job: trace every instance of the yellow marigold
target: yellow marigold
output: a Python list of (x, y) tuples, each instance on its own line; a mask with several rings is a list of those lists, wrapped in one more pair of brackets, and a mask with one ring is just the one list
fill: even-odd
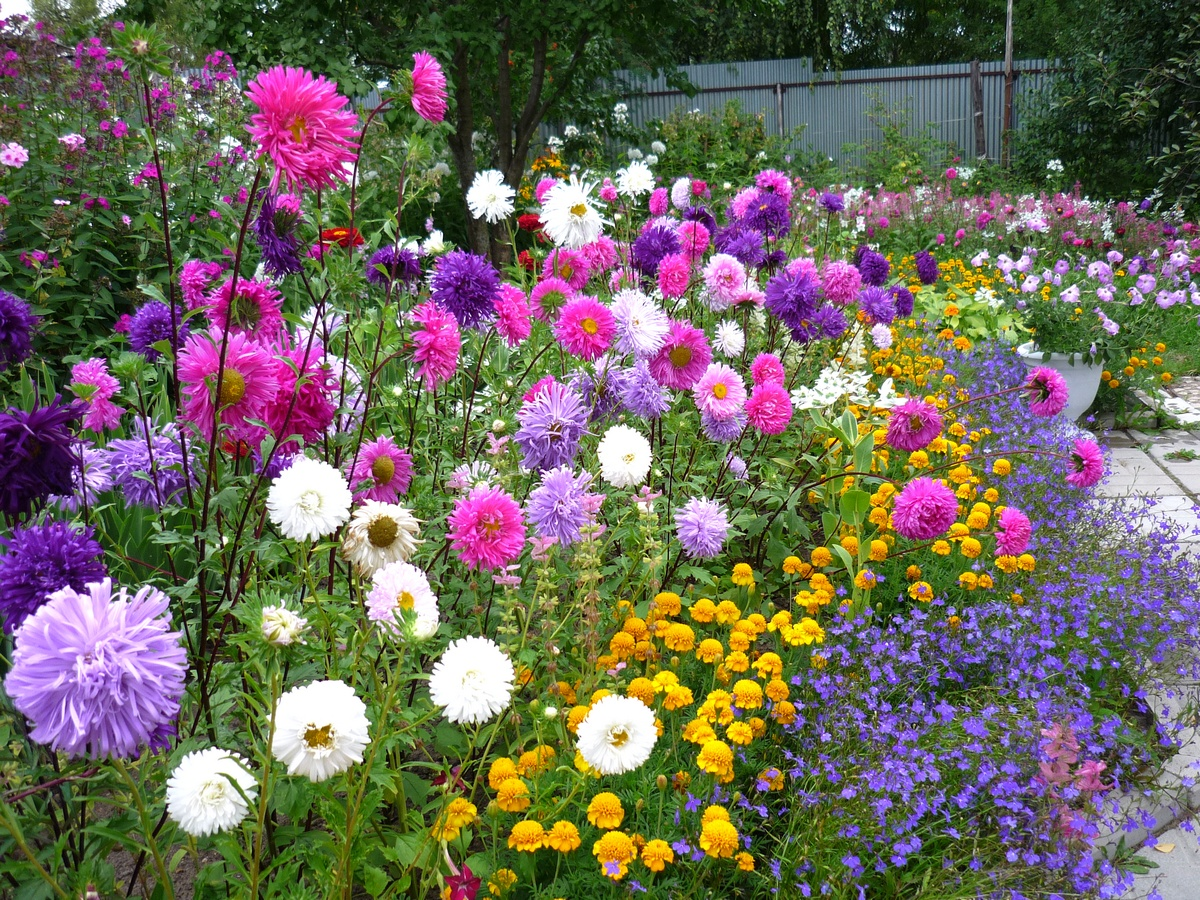
[(665, 692), (679, 684), (678, 676), (672, 670), (663, 670), (655, 675), (653, 679), (653, 684), (656, 692), (660, 693)]
[(789, 698), (790, 690), (786, 682), (779, 679), (773, 679), (767, 683), (765, 690), (765, 694), (768, 699), (774, 703)]
[(995, 562), (996, 568), (1007, 574), (1014, 574), (1018, 569), (1018, 564), (1017, 557), (1010, 555), (1001, 555), (996, 558)]
[(694, 702), (694, 697), (690, 688), (681, 684), (671, 688), (666, 692), (663, 703), (663, 707), (669, 711), (674, 711), (690, 705)]
[(656, 692), (654, 683), (650, 679), (643, 677), (637, 677), (630, 682), (626, 689), (626, 695), (640, 700), (646, 705), (652, 707), (654, 703), (654, 697)]
[(738, 586), (748, 587), (755, 585), (755, 580), (752, 568), (748, 563), (739, 563), (734, 566), (731, 577), (734, 584)]
[(1019, 593), (1014, 592), (1010, 596), (1010, 600), (1014, 606), (1022, 606), (1025, 601), (1023, 596)]
[(748, 723), (741, 721), (735, 721), (729, 725), (726, 730), (726, 734), (730, 742), (736, 745), (745, 746), (751, 744), (754, 737), (752, 728)]
[(716, 858), (728, 858), (733, 856), (739, 845), (739, 836), (737, 830), (730, 822), (718, 820), (707, 823), (702, 829), (699, 843), (701, 848), (708, 856)]
[(764, 679), (778, 678), (782, 674), (783, 668), (782, 660), (779, 655), (773, 652), (768, 652), (761, 655), (753, 664), (758, 674), (759, 678)]
[(977, 586), (978, 578), (974, 572), (963, 572), (958, 577), (958, 581), (960, 585), (967, 590), (974, 590)]
[[(776, 704), (771, 711), (770, 716), (783, 725), (788, 725), (795, 722), (797, 713), (795, 706), (789, 701), (785, 700)], [(813, 654), (815, 659), (820, 654)], [(824, 668), (824, 665), (817, 667)]]
[(858, 553), (859, 543), (858, 538), (853, 535), (846, 535), (840, 540), (840, 544), (852, 557)]
[(752, 630), (755, 635), (762, 635), (767, 629), (768, 625), (764, 616), (758, 613), (752, 613), (743, 620)]
[(945, 540), (939, 539), (932, 544), (930, 548), (933, 553), (943, 556), (947, 556), (951, 551), (950, 544)]
[(887, 510), (883, 508), (876, 508), (871, 510), (868, 516), (868, 522), (880, 528), (886, 528), (889, 520), (889, 514)]
[(567, 730), (573, 734), (577, 732), (578, 725), (580, 724), (590, 711), (590, 705), (577, 705), (570, 710), (567, 717)]
[(462, 829), (474, 821), (477, 815), (477, 807), (465, 798), (455, 797), (442, 811), (435, 822), (433, 829), (434, 837), (439, 840), (452, 841), (458, 837)]
[(802, 590), (794, 597), (794, 602), (797, 606), (802, 608), (810, 615), (816, 614), (819, 609), (821, 604), (814, 594), (806, 590)]
[(833, 591), (833, 586), (828, 576), (823, 573), (816, 573), (810, 580), (810, 586), (814, 591), (821, 590)]
[(724, 600), (717, 605), (716, 616), (717, 622), (721, 624), (735, 623), (740, 619), (741, 613), (740, 609), (732, 601)]
[(565, 853), (573, 851), (581, 846), (581, 838), (578, 829), (571, 821), (557, 821), (546, 834), (545, 846), (558, 852)]
[(682, 606), (680, 598), (678, 594), (671, 592), (661, 592), (654, 597), (653, 605), (660, 614), (664, 616), (675, 616), (679, 614)]
[(512, 759), (507, 757), (501, 757), (493, 761), (489, 769), (488, 776), (489, 786), (494, 790), (498, 789), (503, 782), (518, 775), (518, 771), (516, 765)]
[(741, 674), (749, 668), (750, 662), (749, 658), (746, 653), (740, 650), (735, 650), (727, 655), (721, 668), (725, 670), (729, 673)]
[(614, 794), (610, 792), (601, 792), (594, 796), (587, 809), (587, 817), (590, 823), (603, 830), (615, 829), (622, 823), (625, 814), (620, 799)]
[(986, 527), (990, 517), (985, 513), (977, 511), (972, 511), (968, 516), (966, 522), (967, 527), (973, 530), (980, 530)]
[(763, 705), (763, 692), (758, 682), (746, 679), (735, 682), (732, 691), (734, 702), (741, 710), (757, 709)]
[(827, 547), (817, 547), (812, 550), (810, 557), (811, 565), (818, 568), (832, 564), (832, 555)]
[(663, 642), (668, 649), (678, 652), (689, 652), (695, 645), (695, 634), (691, 627), (682, 623), (674, 623), (667, 630), (663, 638)]
[(981, 589), (990, 589), (994, 586), (994, 582), (990, 575), (984, 573), (979, 576), (978, 584)]
[(956, 615), (950, 615), (947, 619), (947, 625), (951, 630), (955, 630), (961, 627), (961, 618)]
[(546, 833), (540, 821), (524, 820), (514, 825), (508, 838), (508, 848), (523, 852), (534, 852), (544, 846), (546, 839)]
[(633, 636), (635, 640), (641, 640), (648, 635), (648, 628), (644, 619), (635, 616), (626, 619), (622, 627), (623, 631)]
[(947, 452), (948, 446), (948, 442), (946, 438), (940, 436), (930, 441), (929, 450), (935, 453), (943, 453)]
[(703, 745), (697, 759), (699, 768), (720, 778), (732, 772), (733, 762), (733, 753), (729, 745), (722, 741), (713, 739)]
[(998, 458), (993, 461), (992, 468), (992, 472), (998, 476), (1006, 476), (1010, 474), (1012, 469), (1010, 461), (1002, 458)]
[(855, 575), (854, 582), (855, 586), (862, 590), (868, 590), (873, 589), (879, 580), (879, 576), (869, 569), (864, 569)]
[(615, 881), (622, 879), (628, 872), (628, 864), (636, 858), (636, 849), (631, 838), (623, 833), (616, 831), (609, 831), (593, 844), (593, 852), (601, 866), (604, 875)]
[(496, 896), (501, 896), (517, 883), (518, 878), (516, 874), (513, 870), (506, 868), (502, 868), (495, 871), (488, 883), (489, 891)]
[(761, 737), (766, 731), (766, 721), (760, 717), (756, 716), (751, 718), (747, 721), (751, 728), (754, 737), (757, 738)]
[(724, 655), (724, 647), (720, 641), (712, 638), (708, 638), (701, 641), (696, 650), (696, 655), (702, 662), (710, 664), (720, 662)]
[[(739, 870), (747, 872), (751, 872), (755, 870), (755, 865), (753, 857), (749, 852), (742, 851), (735, 856)], [(965, 338), (960, 340), (966, 340)]]
[(743, 652), (750, 648), (751, 640), (751, 635), (748, 635), (744, 632), (735, 630), (730, 633), (728, 641), (731, 650)]
[(908, 461), (909, 465), (916, 469), (922, 469), (929, 466), (930, 463), (928, 454), (923, 450), (917, 450), (909, 454)]
[(582, 753), (577, 750), (574, 757), (573, 763), (575, 768), (580, 772), (584, 774), (589, 774), (592, 770), (590, 765), (583, 756)]
[(793, 635), (794, 633), (793, 641), (798, 640), (800, 645), (808, 645), (814, 642), (818, 643), (823, 643), (825, 632), (815, 620), (805, 616), (794, 628)]
[(553, 747), (545, 746), (540, 746), (532, 750), (525, 752), (519, 757), (516, 768), (519, 775), (527, 777), (533, 776), (549, 769), (550, 765), (556, 758), (556, 752)]
[(1018, 568), (1022, 571), (1027, 572), (1032, 572), (1035, 570), (1036, 562), (1032, 554), (1024, 553), (1017, 557)]
[(963, 539), (960, 549), (963, 556), (969, 559), (975, 559), (982, 553), (982, 546), (979, 540), (973, 537)]
[(732, 704), (732, 696), (729, 692), (722, 690), (712, 690), (707, 696), (698, 713), (700, 717), (725, 726), (733, 719)]
[(552, 693), (557, 693), (564, 704), (571, 706), (575, 705), (577, 697), (575, 689), (568, 683), (564, 681), (559, 681), (552, 687)]
[(657, 654), (652, 644), (647, 640), (639, 640), (635, 645), (633, 657), (639, 661), (645, 661), (657, 658)]
[(712, 622), (716, 614), (716, 605), (710, 598), (699, 598), (689, 609), (689, 615), (691, 619), (699, 623), (708, 623)]
[(698, 718), (686, 724), (681, 734), (683, 740), (703, 746), (716, 738), (716, 734), (711, 725), (706, 719)]
[(799, 574), (804, 563), (799, 557), (793, 555), (785, 558), (782, 564), (782, 568), (785, 574), (794, 575)]
[(920, 567), (916, 565), (909, 565), (906, 570), (905, 575), (907, 581), (912, 582), (920, 579), (922, 575), (922, 571)]
[(723, 821), (728, 822), (732, 820), (727, 809), (723, 806), (714, 804), (707, 807), (702, 814), (701, 821), (702, 826), (714, 821)]
[(528, 808), (531, 803), (528, 787), (518, 778), (510, 778), (503, 781), (497, 789), (497, 803), (504, 812), (520, 812)]
[(610, 651), (619, 659), (624, 659), (628, 657), (633, 653), (636, 643), (635, 639), (630, 633), (623, 631), (618, 632), (610, 639), (609, 646)]
[(768, 627), (770, 631), (775, 631), (786, 625), (790, 625), (792, 620), (791, 613), (785, 610), (775, 613), (771, 620)]
[(759, 774), (756, 783), (757, 790), (764, 791), (781, 790), (785, 784), (785, 777), (783, 773), (779, 768), (773, 767), (769, 767)]
[(870, 542), (869, 559), (877, 562), (886, 560), (888, 556), (888, 545), (883, 540), (875, 539)]
[(605, 688), (601, 688), (593, 691), (589, 703), (594, 704), (603, 698), (612, 694), (613, 692)]
[(660, 872), (664, 870), (666, 865), (674, 863), (674, 854), (672, 848), (666, 841), (659, 839), (654, 839), (647, 842), (641, 853), (641, 860), (646, 867), (653, 872)]

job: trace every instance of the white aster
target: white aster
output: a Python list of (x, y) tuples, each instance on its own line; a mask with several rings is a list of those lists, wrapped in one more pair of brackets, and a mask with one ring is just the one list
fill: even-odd
[(870, 329), (870, 336), (876, 348), (881, 349), (886, 349), (892, 346), (893, 336), (891, 329), (888, 325), (882, 323), (878, 323)]
[(591, 193), (595, 186), (592, 182), (582, 181), (573, 173), (568, 181), (560, 182), (549, 191), (544, 200), (540, 215), (544, 232), (557, 246), (576, 249), (593, 242), (601, 235), (604, 223), (599, 213), (592, 205)]
[(661, 155), (666, 152), (666, 146), (661, 140), (653, 140), (650, 146), (652, 153)]
[(714, 339), (714, 348), (724, 356), (729, 359), (740, 357), (745, 347), (745, 335), (741, 327), (736, 321), (727, 320), (719, 323), (716, 328)]
[(469, 636), (452, 642), (434, 666), (429, 679), (430, 696), (435, 706), (442, 707), (447, 719), (457, 724), (480, 724), (489, 720), (504, 710), (509, 704), (515, 680), (515, 672), (512, 662), (494, 641), (480, 636)]
[(297, 642), (304, 643), (301, 636), (307, 627), (307, 621), (282, 604), (275, 606), (264, 606), (261, 613), (261, 634), (268, 643), (278, 646), (287, 646)]
[(620, 169), (617, 174), (616, 185), (619, 193), (626, 196), (635, 197), (652, 192), (655, 186), (654, 177), (648, 165), (640, 160), (634, 160), (625, 168)]
[(610, 694), (596, 702), (577, 728), (577, 750), (591, 768), (601, 775), (619, 775), (636, 769), (646, 762), (653, 750), (657, 737), (654, 712), (639, 699)]
[(342, 556), (354, 564), (361, 575), (371, 575), (390, 563), (409, 560), (423, 541), (417, 538), (420, 523), (407, 508), (400, 505), (368, 500), (355, 511), (342, 543)]
[(406, 562), (392, 562), (374, 573), (372, 587), (366, 599), (368, 617), (395, 635), (419, 641), (428, 639), (437, 631), (439, 619), (437, 599), (424, 572)]
[(285, 764), (289, 775), (304, 775), (314, 783), (323, 781), (362, 761), (364, 748), (370, 741), (368, 720), (365, 705), (350, 686), (339, 680), (326, 680), (295, 687), (280, 698), (275, 715), (275, 728), (270, 747), (272, 756)]
[(645, 359), (655, 355), (662, 348), (670, 331), (670, 321), (667, 313), (645, 294), (635, 289), (623, 289), (614, 295), (611, 308), (617, 329), (616, 350), (622, 354), (631, 353), (639, 359)]
[(671, 203), (678, 210), (683, 210), (691, 205), (691, 180), (685, 177), (677, 179), (673, 184), (670, 193)]
[(632, 488), (641, 484), (648, 475), (652, 460), (652, 454), (649, 442), (641, 433), (626, 425), (615, 425), (606, 432), (596, 449), (602, 478), (616, 488)]
[(273, 481), (268, 493), (266, 505), (271, 522), (279, 527), (284, 536), (296, 540), (315, 540), (332, 533), (349, 519), (352, 497), (344, 475), (337, 469), (323, 461), (300, 456)]
[(504, 181), (502, 173), (493, 169), (477, 173), (471, 186), (467, 193), (467, 202), (472, 215), (476, 219), (484, 218), (489, 223), (494, 224), (508, 218), (514, 211), (515, 190)]
[(248, 770), (246, 760), (237, 754), (214, 747), (190, 753), (183, 758), (168, 780), (166, 790), (167, 815), (190, 836), (201, 837), (235, 828), (248, 814), (250, 804), (257, 796), (256, 779)]

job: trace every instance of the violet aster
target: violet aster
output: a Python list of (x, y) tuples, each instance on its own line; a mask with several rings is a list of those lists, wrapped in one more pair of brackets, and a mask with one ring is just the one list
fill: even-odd
[(890, 271), (890, 264), (885, 256), (867, 248), (861, 248), (860, 260), (858, 266), (863, 282), (869, 286), (882, 286), (886, 280)]
[(412, 250), (391, 245), (385, 245), (373, 253), (366, 263), (366, 279), (371, 284), (385, 288), (394, 282), (401, 288), (411, 289), (419, 284), (422, 272), (418, 257)]
[(841, 195), (828, 192), (823, 192), (819, 199), (818, 204), (822, 209), (831, 214), (838, 213), (844, 210), (845, 206)]
[(267, 191), (253, 228), (265, 270), (274, 277), (300, 273), (302, 269), (300, 258), (301, 243), (295, 232), (301, 221), (300, 199), (293, 194), (277, 194)]
[(760, 192), (758, 197), (742, 218), (745, 225), (754, 230), (768, 236), (777, 238), (785, 236), (790, 229), (791, 224), (787, 200), (778, 193)]
[(581, 530), (591, 519), (586, 501), (593, 476), (585, 471), (576, 475), (569, 466), (560, 466), (544, 472), (538, 487), (531, 492), (526, 504), (526, 512), (538, 535), (544, 538), (552, 537), (557, 539), (560, 546), (567, 546), (580, 539)]
[(646, 419), (657, 419), (671, 407), (671, 397), (668, 391), (654, 379), (647, 360), (640, 360), (630, 369), (626, 370), (624, 378), (619, 390), (621, 401), (626, 410), (639, 417)]
[(49, 500), (67, 511), (74, 512), (84, 505), (90, 508), (96, 505), (98, 495), (112, 488), (113, 484), (108, 450), (86, 443), (75, 447), (81, 458), (81, 466), (75, 475), (75, 488), (73, 493), (52, 495)]
[(461, 328), (474, 328), (489, 320), (494, 314), (494, 301), (500, 292), (500, 281), (498, 273), (487, 259), (479, 255), (460, 250), (456, 250), (441, 258), (435, 267), (431, 283), (431, 296), (436, 303), (454, 315)]
[(154, 344), (163, 341), (168, 342), (177, 352), (189, 334), (190, 328), (187, 322), (182, 321), (181, 311), (177, 309), (175, 319), (178, 325), (177, 329), (172, 329), (172, 319), (170, 307), (161, 301), (150, 301), (136, 311), (129, 325), (129, 337), (131, 348), (153, 363), (161, 357), (160, 351), (154, 348)]
[(634, 266), (644, 275), (648, 277), (654, 276), (662, 259), (671, 254), (679, 253), (681, 249), (680, 241), (674, 229), (664, 225), (654, 225), (641, 234), (632, 244), (632, 258)]
[(49, 595), (67, 586), (81, 591), (88, 582), (101, 581), (108, 573), (103, 561), (103, 549), (93, 538), (93, 530), (90, 526), (79, 531), (63, 521), (50, 521), (43, 523), (35, 523), (16, 528), (10, 537), (0, 537), (5, 552), (0, 557), (0, 623), (6, 633), (12, 633), (47, 600)]
[(532, 399), (524, 404), (518, 413), (520, 428), (513, 437), (523, 453), (522, 466), (527, 470), (538, 471), (570, 464), (576, 455), (580, 440), (587, 428), (588, 412), (579, 393), (567, 385), (554, 382), (545, 387)]
[(940, 273), (938, 263), (932, 254), (927, 251), (920, 251), (915, 255), (916, 272), (921, 283), (925, 285), (930, 285), (934, 284), (938, 281)]
[(184, 490), (190, 477), (194, 480), (195, 470), (190, 465), (186, 476), (183, 469), (184, 449), (178, 427), (172, 423), (147, 428), (143, 420), (137, 419), (130, 437), (109, 442), (109, 462), (113, 483), (121, 488), (128, 503), (159, 510), (164, 504), (175, 502)]
[(765, 292), (765, 308), (784, 323), (794, 334), (796, 340), (803, 339), (799, 336), (817, 310), (817, 296), (820, 289), (820, 283), (814, 271), (810, 267), (794, 272), (784, 271), (775, 275), (768, 281)]
[(38, 320), (28, 303), (7, 291), (0, 289), (0, 373), (12, 365), (18, 365), (28, 359), (32, 352), (32, 334)]
[(163, 733), (178, 714), (188, 664), (180, 633), (171, 631), (167, 595), (150, 586), (143, 586), (131, 598), (122, 587), (114, 597), (111, 579), (89, 584), (83, 594), (68, 586), (55, 593), (16, 632), (12, 667), (3, 685), (15, 708), (31, 722), (30, 739), (73, 757), (88, 756), (96, 759), (133, 756)]
[(10, 516), (26, 514), (53, 494), (67, 494), (73, 491), (75, 473), (81, 464), (75, 448), (77, 442), (71, 430), (86, 410), (86, 405), (77, 401), (65, 403), (59, 394), (50, 403), (27, 411), (12, 407), (0, 414), (0, 512)]
[(913, 313), (914, 305), (914, 297), (907, 287), (898, 284), (893, 286), (890, 290), (893, 296), (897, 317), (906, 318)]
[(713, 558), (720, 553), (728, 536), (729, 524), (725, 509), (719, 502), (703, 498), (693, 498), (675, 511), (675, 522), (677, 537), (689, 557), (697, 559)]
[(897, 313), (895, 298), (891, 292), (881, 287), (869, 286), (860, 293), (859, 306), (873, 323), (890, 324), (895, 318)]

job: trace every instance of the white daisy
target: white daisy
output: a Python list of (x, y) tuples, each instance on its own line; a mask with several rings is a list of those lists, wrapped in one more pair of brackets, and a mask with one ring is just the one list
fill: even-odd
[(601, 235), (604, 223), (598, 211), (592, 205), (591, 191), (595, 188), (594, 183), (580, 181), (576, 175), (572, 174), (569, 181), (559, 183), (549, 191), (545, 198), (540, 215), (544, 232), (557, 246), (576, 249), (593, 242)]
[(246, 760), (237, 754), (214, 747), (190, 753), (184, 757), (169, 778), (166, 789), (167, 814), (190, 836), (201, 837), (235, 828), (249, 813), (249, 805), (257, 796), (256, 778), (248, 771)]
[(287, 646), (297, 642), (303, 643), (302, 634), (307, 627), (307, 620), (288, 609), (284, 603), (277, 606), (264, 606), (261, 615), (261, 633), (268, 643), (278, 646)]
[(625, 168), (620, 169), (617, 174), (616, 184), (619, 193), (626, 196), (633, 197), (652, 192), (655, 186), (654, 177), (649, 167), (643, 162), (639, 160), (634, 160)]
[(372, 588), (366, 599), (368, 618), (379, 623), (391, 633), (421, 641), (433, 636), (438, 627), (439, 613), (436, 597), (424, 572), (405, 562), (393, 562), (374, 572)]
[(650, 442), (640, 433), (627, 425), (615, 425), (607, 431), (597, 447), (597, 454), (603, 479), (617, 488), (632, 488), (642, 484), (649, 472), (652, 460)]
[(714, 348), (724, 356), (730, 359), (739, 358), (745, 347), (745, 335), (740, 325), (736, 321), (728, 320), (720, 322), (717, 326), (714, 339)]
[(334, 532), (349, 519), (352, 496), (343, 474), (337, 469), (323, 461), (300, 456), (272, 482), (266, 504), (271, 522), (279, 527), (284, 536), (296, 540), (314, 540)]
[(472, 215), (475, 219), (484, 218), (489, 223), (495, 224), (509, 217), (514, 211), (515, 190), (504, 181), (502, 173), (494, 169), (477, 173), (469, 190), (466, 199)]
[(670, 331), (670, 322), (667, 313), (645, 294), (635, 289), (625, 289), (615, 293), (611, 308), (617, 328), (617, 352), (624, 354), (631, 353), (639, 358), (648, 358), (654, 355), (662, 348)]
[(409, 560), (423, 541), (416, 538), (420, 523), (407, 508), (400, 505), (368, 500), (355, 511), (342, 543), (342, 554), (363, 575), (371, 575), (390, 563)]
[(515, 679), (515, 672), (512, 662), (495, 642), (481, 636), (469, 636), (452, 642), (435, 665), (429, 679), (430, 696), (435, 706), (443, 707), (446, 718), (457, 724), (480, 724), (502, 712), (509, 704)]
[(287, 766), (289, 775), (304, 775), (314, 783), (325, 780), (362, 761), (364, 748), (371, 741), (365, 705), (352, 688), (339, 680), (327, 680), (293, 688), (281, 697), (276, 710), (275, 729), (270, 748), (272, 755)]
[(577, 728), (577, 748), (584, 760), (600, 775), (619, 775), (636, 769), (646, 762), (654, 748), (657, 738), (654, 712), (639, 699), (610, 694), (596, 702)]

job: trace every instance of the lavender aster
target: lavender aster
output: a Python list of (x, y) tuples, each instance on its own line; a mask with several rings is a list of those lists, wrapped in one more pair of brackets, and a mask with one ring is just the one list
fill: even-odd
[(253, 225), (256, 241), (261, 251), (264, 267), (268, 273), (275, 277), (299, 273), (303, 270), (300, 258), (301, 244), (295, 232), (301, 220), (299, 198), (291, 194), (276, 195), (268, 192), (264, 199), (258, 216)]
[(183, 443), (176, 425), (169, 423), (157, 429), (138, 420), (131, 438), (113, 440), (109, 444), (111, 472), (114, 483), (121, 487), (127, 501), (132, 504), (157, 509), (174, 500), (181, 494), (187, 483), (183, 468)]
[(81, 461), (74, 451), (75, 440), (70, 429), (86, 410), (86, 404), (78, 401), (66, 403), (57, 394), (50, 404), (27, 411), (11, 407), (0, 415), (0, 512), (12, 516), (28, 513), (37, 504), (43, 503), (51, 494), (63, 494), (72, 492), (75, 472)]
[(0, 372), (6, 370), (9, 365), (18, 365), (26, 360), (32, 353), (32, 332), (38, 321), (28, 303), (7, 291), (0, 289)]
[(82, 590), (87, 583), (101, 580), (108, 574), (102, 559), (104, 550), (93, 538), (92, 527), (78, 531), (65, 522), (52, 521), (44, 524), (32, 524), (17, 528), (10, 537), (0, 537), (0, 543), (6, 551), (0, 558), (0, 623), (6, 633), (12, 633), (47, 600), (49, 595), (65, 587)]
[(129, 325), (129, 338), (132, 349), (141, 354), (150, 362), (156, 362), (162, 354), (152, 346), (159, 341), (168, 341), (175, 351), (179, 350), (190, 331), (189, 325), (181, 320), (181, 311), (176, 310), (176, 320), (179, 328), (173, 332), (171, 311), (168, 305), (160, 301), (150, 301), (136, 311)]
[(670, 392), (656, 381), (650, 371), (649, 364), (646, 360), (639, 360), (633, 368), (626, 370), (625, 377), (620, 388), (621, 401), (627, 410), (638, 417), (646, 419), (657, 419), (671, 406)]
[(527, 470), (538, 471), (570, 464), (574, 459), (581, 438), (586, 430), (588, 413), (578, 392), (558, 382), (552, 382), (541, 390), (535, 398), (524, 404), (518, 414), (518, 420), (521, 426), (514, 437), (523, 452), (522, 466)]
[(721, 552), (729, 530), (729, 523), (723, 506), (718, 502), (702, 498), (694, 498), (675, 511), (675, 521), (677, 536), (687, 555), (692, 558), (699, 559), (715, 557)]
[(678, 236), (672, 228), (662, 225), (656, 225), (643, 232), (632, 244), (632, 259), (635, 267), (644, 275), (649, 277), (655, 274), (662, 259), (667, 255), (680, 252), (681, 246)]
[(937, 282), (939, 278), (939, 268), (936, 260), (931, 253), (925, 251), (921, 251), (916, 254), (915, 259), (916, 269), (918, 277), (922, 284), (927, 285), (931, 285)]
[(85, 445), (80, 454), (82, 464), (75, 477), (75, 489), (73, 493), (61, 495), (53, 495), (48, 499), (69, 512), (75, 512), (82, 506), (92, 507), (97, 503), (98, 496), (112, 488), (113, 482), (108, 450), (92, 445)]
[(385, 245), (376, 251), (368, 260), (366, 268), (366, 278), (369, 283), (386, 289), (394, 279), (403, 287), (410, 289), (419, 283), (422, 274), (419, 259), (414, 252), (406, 248), (400, 248), (393, 245)]
[(5, 691), (32, 726), (31, 739), (71, 756), (101, 758), (136, 756), (142, 747), (165, 734), (179, 709), (187, 663), (180, 633), (170, 631), (167, 595), (147, 585), (130, 598), (123, 588), (114, 598), (111, 580), (106, 578), (81, 594), (69, 587), (60, 590), (26, 620), (17, 633), (12, 668), (4, 682)]
[(717, 443), (731, 443), (741, 435), (749, 418), (743, 409), (739, 409), (733, 415), (723, 418), (718, 418), (707, 412), (701, 413), (701, 424), (706, 437)]
[(431, 284), (431, 298), (455, 317), (462, 328), (472, 328), (482, 325), (494, 315), (493, 300), (499, 296), (500, 282), (498, 273), (486, 258), (466, 251), (456, 250), (441, 258), (436, 265)]
[(543, 538), (556, 537), (560, 546), (567, 546), (580, 539), (581, 530), (590, 520), (589, 510), (585, 501), (594, 476), (586, 472), (575, 475), (569, 466), (560, 466), (544, 472), (539, 486), (530, 493), (527, 503), (526, 511), (539, 536)]
[(574, 373), (570, 382), (571, 387), (581, 394), (585, 405), (589, 410), (589, 422), (593, 423), (604, 420), (620, 412), (622, 391), (628, 377), (627, 372), (614, 363), (610, 357), (606, 356), (597, 360), (593, 374), (581, 369)]
[(734, 223), (717, 231), (714, 237), (714, 247), (716, 251), (730, 255), (749, 268), (761, 268), (766, 261), (767, 255), (763, 245), (763, 234), (757, 230), (745, 226), (738, 222)]

